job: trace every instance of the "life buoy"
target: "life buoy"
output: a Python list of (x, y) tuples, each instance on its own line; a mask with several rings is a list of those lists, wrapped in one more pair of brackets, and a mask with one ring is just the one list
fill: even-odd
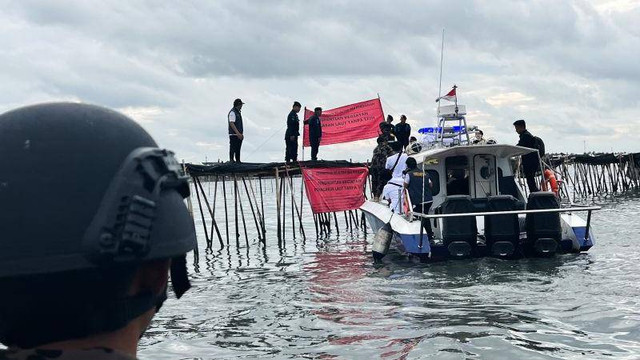
[(549, 188), (557, 197), (559, 192), (559, 187), (558, 182), (554, 174), (550, 169), (546, 169), (544, 172), (544, 176), (545, 180), (543, 180), (542, 185), (542, 189), (545, 191), (549, 191)]

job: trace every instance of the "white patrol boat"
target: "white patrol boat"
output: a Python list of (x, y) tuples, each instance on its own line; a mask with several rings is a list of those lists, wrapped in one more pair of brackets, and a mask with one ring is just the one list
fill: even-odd
[[(393, 213), (385, 201), (377, 202), (370, 200), (361, 205), (368, 224), (376, 234), (373, 246), (373, 254), (376, 259), (382, 258), (392, 246), (401, 252), (417, 256), (424, 260), (493, 256), (505, 258), (516, 258), (526, 256), (548, 256), (558, 253), (587, 251), (595, 244), (595, 238), (590, 227), (591, 212), (599, 207), (586, 207), (569, 204), (562, 207), (556, 195), (549, 191), (533, 192), (527, 196), (516, 179), (516, 158), (538, 150), (518, 146), (501, 144), (479, 145), (470, 145), (464, 106), (455, 105), (439, 107), (438, 126), (424, 132), (430, 134), (422, 144), (421, 151), (408, 155), (416, 160), (423, 179), (430, 179), (433, 202), (428, 214), (411, 212), (411, 204), (406, 204), (399, 213)], [(430, 238), (421, 223), (423, 219), (430, 222), (434, 234)], [(576, 213), (586, 213), (585, 220)]]

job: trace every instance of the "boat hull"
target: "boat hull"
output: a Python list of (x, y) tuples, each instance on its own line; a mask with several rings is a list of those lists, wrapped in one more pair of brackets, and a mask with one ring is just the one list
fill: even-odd
[[(450, 254), (450, 250), (438, 240), (441, 225), (435, 226), (436, 239), (430, 239), (421, 227), (420, 221), (416, 220), (410, 221), (405, 216), (392, 213), (387, 205), (369, 200), (360, 208), (365, 215), (366, 220), (371, 230), (375, 233), (389, 222), (393, 231), (392, 247), (401, 253), (418, 256), (422, 259), (441, 260), (441, 259), (456, 258)], [(586, 224), (585, 220), (573, 213), (562, 213), (561, 217), (562, 237), (554, 253), (577, 253), (587, 251), (595, 244), (596, 239), (592, 229), (589, 230), (589, 236), (585, 238)], [(479, 257), (488, 256), (495, 256), (495, 253), (484, 244), (484, 217), (480, 216), (476, 218), (479, 236), (477, 244), (473, 250), (473, 256)], [(521, 214), (520, 219), (521, 229), (519, 250), (506, 257), (517, 258), (524, 256), (522, 251), (526, 238), (526, 232), (524, 228), (525, 216)]]

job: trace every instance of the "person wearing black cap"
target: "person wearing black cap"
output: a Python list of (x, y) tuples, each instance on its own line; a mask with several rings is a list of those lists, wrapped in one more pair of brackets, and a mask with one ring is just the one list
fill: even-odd
[[(535, 192), (539, 190), (535, 180), (535, 174), (539, 169), (539, 157), (537, 152), (522, 155), (522, 167), (527, 183), (530, 192)], [(537, 149), (536, 139), (526, 128), (526, 121), (521, 119), (513, 123), (515, 130), (519, 135), (519, 141), (516, 145), (534, 149)]]
[(134, 121), (117, 112), (96, 106), (73, 103), (51, 103), (22, 108), (0, 115), (0, 153), (12, 155), (0, 157), (0, 168), (12, 170), (0, 172), (0, 343), (9, 348), (0, 351), (0, 360), (55, 359), (131, 360), (136, 358), (138, 342), (166, 298), (169, 273), (175, 295), (178, 299), (190, 288), (186, 265), (186, 254), (196, 247), (195, 227), (183, 200), (189, 196), (189, 184), (172, 152), (159, 148), (151, 136)]
[(241, 162), (240, 158), (240, 154), (242, 143), (244, 138), (243, 131), (243, 123), (242, 118), (241, 111), (243, 104), (242, 100), (238, 98), (233, 102), (233, 108), (229, 111), (228, 116), (228, 127), (230, 144), (230, 148), (229, 152), (230, 156), (230, 161), (233, 162), (234, 160), (239, 163)]
[(408, 145), (411, 132), (411, 128), (409, 124), (405, 123), (407, 119), (405, 115), (401, 115), (400, 119), (400, 123), (395, 125), (394, 131), (398, 142), (402, 145), (402, 149), (405, 149)]
[(321, 140), (322, 134), (322, 127), (321, 122), (322, 108), (316, 107), (314, 110), (314, 114), (308, 119), (304, 121), (304, 125), (309, 124), (309, 137), (311, 149), (311, 161), (317, 161), (317, 156)]
[(285, 161), (287, 164), (291, 162), (297, 162), (298, 150), (298, 136), (300, 135), (299, 130), (299, 119), (297, 114), (301, 111), (301, 105), (298, 101), (294, 101), (292, 109), (287, 118), (287, 128), (285, 134), (285, 143), (286, 147), (285, 154)]

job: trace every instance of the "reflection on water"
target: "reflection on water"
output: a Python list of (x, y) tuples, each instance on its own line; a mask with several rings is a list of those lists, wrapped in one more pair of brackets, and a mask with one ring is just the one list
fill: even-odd
[(441, 359), (489, 358), (494, 359), (640, 358), (640, 255), (636, 225), (640, 208), (640, 196), (632, 196), (609, 204), (592, 218), (599, 242), (591, 253), (550, 258), (507, 261), (487, 258), (483, 259), (425, 264), (416, 263), (398, 254), (390, 254), (381, 266), (374, 266), (370, 258), (367, 240), (362, 233), (340, 229), (340, 234), (317, 239), (313, 235), (313, 222), (306, 223), (307, 239), (287, 237), (284, 248), (278, 248), (274, 229), (268, 228), (266, 249), (254, 238), (246, 245), (211, 250), (201, 249), (198, 259), (191, 259), (194, 288), (180, 301), (170, 300), (158, 315), (142, 344), (140, 358), (147, 359), (313, 358), (318, 359), (413, 359), (431, 356)]

